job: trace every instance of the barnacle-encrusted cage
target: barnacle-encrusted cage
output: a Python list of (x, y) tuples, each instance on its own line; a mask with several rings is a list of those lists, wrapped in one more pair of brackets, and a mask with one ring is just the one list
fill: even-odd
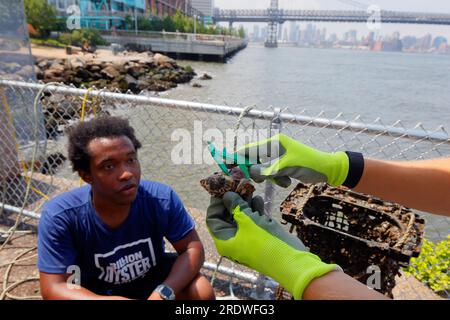
[(374, 197), (358, 193), (342, 188), (335, 188), (326, 184), (312, 185), (306, 185), (299, 183), (281, 205), (282, 218), (291, 225), (291, 232), (295, 231), (300, 240), (325, 262), (338, 264), (348, 274), (363, 283), (388, 296), (392, 296), (392, 290), (395, 285), (395, 277), (398, 273), (400, 268), (407, 266), (411, 257), (417, 257), (420, 252), (420, 246), (424, 231), (424, 220), (407, 208), (397, 204), (381, 200)]

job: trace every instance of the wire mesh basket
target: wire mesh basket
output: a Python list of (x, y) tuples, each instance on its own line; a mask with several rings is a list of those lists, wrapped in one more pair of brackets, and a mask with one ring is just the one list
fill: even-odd
[(359, 194), (343, 188), (334, 188), (325, 184), (308, 186), (300, 183), (290, 194), (281, 205), (282, 218), (287, 223), (291, 223), (291, 233), (295, 229), (298, 237), (312, 252), (328, 263), (335, 263), (341, 266), (345, 272), (359, 281), (388, 296), (392, 297), (392, 290), (395, 285), (395, 276), (399, 274), (399, 269), (408, 265), (411, 257), (419, 256), (421, 242), (424, 232), (424, 220), (407, 208), (394, 203), (384, 201), (367, 195)]

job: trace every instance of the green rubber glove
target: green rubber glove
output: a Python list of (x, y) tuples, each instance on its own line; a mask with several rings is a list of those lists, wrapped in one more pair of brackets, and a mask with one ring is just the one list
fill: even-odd
[(279, 223), (263, 214), (264, 203), (261, 197), (255, 197), (250, 202), (251, 206), (237, 194), (232, 192), (227, 192), (222, 199), (212, 197), (210, 205), (207, 210), (206, 223), (219, 254), (236, 262), (247, 266), (274, 279), (293, 295), (295, 299), (301, 299), (305, 289), (313, 279), (320, 277), (333, 270), (343, 270), (337, 265), (323, 263), (317, 256), (309, 252), (300, 240), (283, 229)]
[(246, 156), (254, 165), (250, 167), (249, 171), (252, 179), (259, 183), (270, 177), (277, 184), (283, 187), (289, 186), (291, 182), (290, 178), (294, 178), (306, 183), (315, 183), (326, 182), (334, 186), (341, 186), (345, 181), (349, 172), (349, 158), (346, 152), (327, 153), (320, 151), (305, 145), (283, 134), (278, 134), (268, 139), (246, 145), (237, 152), (240, 156)]

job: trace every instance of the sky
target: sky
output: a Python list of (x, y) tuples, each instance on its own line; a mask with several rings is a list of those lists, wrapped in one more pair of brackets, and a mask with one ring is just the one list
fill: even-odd
[[(367, 6), (372, 5), (377, 5), (383, 10), (389, 10), (419, 12), (450, 13), (450, 0), (376, 0), (372, 1), (368, 0), (354, 0)], [(447, 37), (450, 41), (450, 26), (416, 25), (403, 25), (383, 24), (379, 34), (383, 36), (391, 34), (396, 31), (400, 32), (402, 36), (411, 35), (420, 37), (430, 33), (434, 36), (442, 35)], [(337, 0), (279, 0), (279, 7), (285, 9), (311, 9), (321, 10), (332, 9), (337, 10), (341, 9), (346, 10), (360, 10), (360, 9)], [(270, 0), (214, 0), (215, 6), (224, 9), (264, 9), (270, 7)], [(364, 24), (336, 23), (318, 23), (315, 25), (327, 28), (328, 34), (335, 33), (339, 36), (351, 29), (356, 29), (359, 36), (365, 35), (370, 32)], [(252, 24), (243, 23), (244, 27), (252, 30)], [(301, 30), (305, 22), (301, 23), (299, 22)]]

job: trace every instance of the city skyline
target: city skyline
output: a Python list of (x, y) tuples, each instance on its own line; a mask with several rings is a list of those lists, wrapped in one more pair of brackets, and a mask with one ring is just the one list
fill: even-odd
[[(408, 1), (400, 0), (377, 0), (376, 4), (383, 10), (410, 11), (427, 12), (450, 13), (450, 2), (442, 0), (430, 0), (425, 2), (421, 0), (412, 0)], [(450, 38), (450, 26), (424, 25), (390, 24), (382, 24), (379, 34), (381, 36), (387, 36), (398, 30), (403, 35), (409, 35), (419, 37), (425, 36), (429, 33), (435, 37), (441, 35)], [(336, 0), (279, 0), (279, 6), (284, 9), (327, 10), (333, 9), (338, 10), (362, 10)], [(248, 0), (244, 1), (236, 0), (215, 0), (215, 6), (224, 9), (263, 9), (268, 8), (270, 4), (270, 0)], [(331, 30), (339, 36), (343, 36), (349, 29), (353, 29), (357, 30), (359, 34), (369, 34), (370, 31), (364, 23), (320, 23), (320, 28), (324, 28)], [(254, 23), (242, 23), (247, 29), (252, 30)], [(375, 3), (365, 0), (360, 2), (369, 5)], [(258, 26), (262, 27), (265, 25), (261, 22)], [(302, 25), (308, 24), (308, 22), (303, 22)]]
[[(432, 53), (434, 52), (450, 54), (450, 46), (446, 37), (442, 36), (438, 36), (434, 37), (430, 34), (420, 37), (404, 35), (397, 31), (387, 36), (379, 36), (374, 31), (366, 35), (358, 34), (357, 30), (351, 29), (346, 32), (340, 37), (324, 28), (320, 28), (314, 23), (303, 24), (302, 29), (298, 23), (292, 22), (288, 22), (284, 28), (279, 28), (278, 39), (279, 43), (286, 43), (303, 47), (336, 48), (382, 51), (398, 51), (411, 52)], [(253, 25), (252, 29), (247, 31), (250, 41), (255, 42), (264, 42), (267, 35), (267, 26)]]

